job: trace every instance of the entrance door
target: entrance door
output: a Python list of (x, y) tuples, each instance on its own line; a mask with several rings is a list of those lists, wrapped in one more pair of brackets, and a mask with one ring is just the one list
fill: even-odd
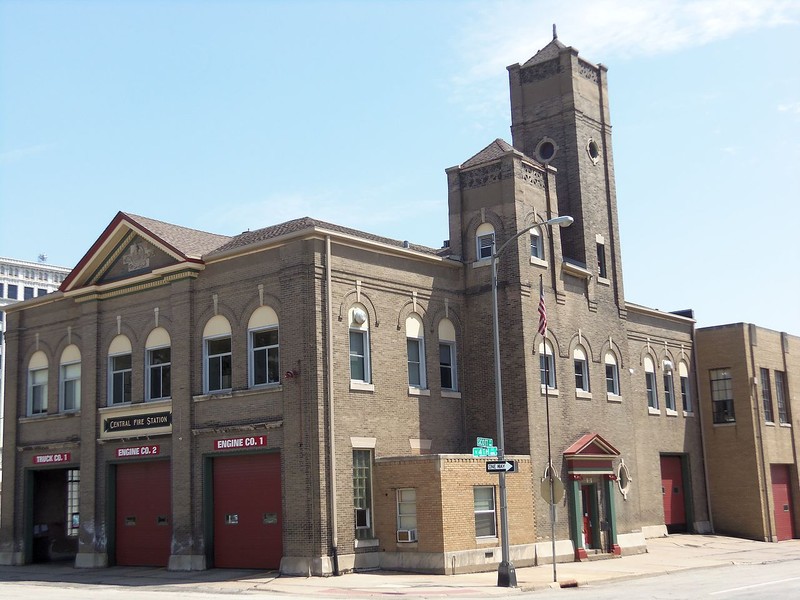
[(215, 457), (213, 461), (214, 545), (214, 566), (224, 568), (278, 569), (282, 556), (282, 528), (281, 459), (278, 453)]
[(789, 465), (775, 464), (770, 466), (772, 483), (773, 505), (777, 539), (779, 541), (791, 539), (795, 537), (794, 521), (791, 498)]
[(48, 469), (31, 472), (32, 482), (32, 544), (29, 557), (32, 562), (44, 562), (73, 560), (77, 552), (77, 537), (79, 520), (78, 505), (80, 473), (79, 469)]
[(149, 461), (145, 462), (119, 464), (116, 468), (116, 564), (128, 566), (167, 566), (171, 550), (172, 533), (171, 520), (171, 486), (170, 461)]
[(584, 547), (587, 549), (595, 548), (594, 535), (595, 507), (593, 506), (595, 501), (594, 496), (595, 484), (585, 484), (581, 485), (582, 507), (582, 521), (584, 541)]
[(685, 496), (681, 456), (661, 456), (662, 495), (665, 524), (669, 533), (687, 531), (686, 522)]

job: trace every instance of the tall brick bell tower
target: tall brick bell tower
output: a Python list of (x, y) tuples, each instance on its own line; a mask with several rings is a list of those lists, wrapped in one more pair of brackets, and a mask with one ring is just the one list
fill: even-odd
[(560, 233), (564, 257), (584, 264), (592, 274), (590, 297), (593, 303), (614, 303), (621, 317), (625, 315), (621, 259), (611, 139), (606, 66), (592, 64), (580, 57), (576, 49), (564, 45), (557, 38), (554, 25), (553, 40), (522, 65), (516, 64), (508, 67), (510, 88), (513, 146), (525, 154), (558, 169), (556, 179), (559, 215), (572, 215), (576, 222)]

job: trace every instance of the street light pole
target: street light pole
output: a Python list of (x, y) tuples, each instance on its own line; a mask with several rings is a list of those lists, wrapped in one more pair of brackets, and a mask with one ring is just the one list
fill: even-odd
[[(516, 234), (496, 250), (491, 257), (492, 285), (492, 302), (494, 357), (496, 412), (497, 435), (498, 441), (498, 460), (503, 461), (505, 454), (503, 409), (500, 356), (498, 306), (497, 291), (497, 258), (512, 242), (533, 229), (539, 229), (543, 234), (543, 226), (550, 225), (569, 226), (574, 220), (569, 216), (562, 216), (529, 226)], [(506, 475), (504, 471), (500, 471), (499, 476), (501, 539), (501, 561), (498, 568), (498, 587), (517, 587), (516, 571), (510, 560), (507, 507)]]

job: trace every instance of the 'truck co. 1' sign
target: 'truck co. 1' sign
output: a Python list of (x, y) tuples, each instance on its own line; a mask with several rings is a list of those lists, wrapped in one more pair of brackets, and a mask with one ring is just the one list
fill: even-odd
[(250, 436), (222, 439), (218, 439), (214, 441), (214, 450), (235, 450), (267, 446), (267, 435), (256, 435), (254, 436)]
[(55, 453), (51, 454), (34, 455), (33, 459), (33, 464), (50, 464), (65, 463), (70, 461), (71, 457), (71, 453)]

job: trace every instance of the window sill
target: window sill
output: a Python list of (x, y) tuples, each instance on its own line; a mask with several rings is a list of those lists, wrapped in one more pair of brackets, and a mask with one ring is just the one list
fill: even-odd
[(374, 392), (375, 388), (374, 384), (359, 381), (355, 381), (351, 380), (350, 383), (350, 391), (361, 391)]
[(559, 396), (559, 389), (554, 387), (549, 387), (542, 385), (541, 388), (541, 394), (544, 395), (546, 394), (550, 396)]
[(736, 422), (734, 421), (729, 421), (725, 422), (713, 423), (714, 428), (715, 427), (729, 427), (736, 426)]
[(620, 403), (622, 402), (622, 396), (615, 394), (607, 393), (607, 402)]
[(412, 542), (396, 542), (396, 549), (403, 551), (413, 551), (418, 549), (418, 541)]
[(780, 423), (780, 427), (789, 428), (793, 427), (792, 426), (791, 423)]
[(576, 390), (576, 398), (578, 399), (591, 400), (592, 398), (592, 393), (584, 390)]
[(692, 411), (683, 411), (683, 416), (686, 417), (694, 417), (694, 412)]
[(546, 260), (541, 259), (537, 257), (531, 256), (530, 259), (530, 264), (546, 268), (548, 267), (548, 264)]
[(496, 537), (476, 537), (476, 543), (478, 544), (493, 545), (497, 545), (499, 542), (499, 538), (495, 536)]
[(354, 539), (354, 548), (364, 548), (379, 547), (379, 539)]
[(408, 396), (430, 396), (430, 389), (414, 387), (409, 385), (408, 392)]
[(47, 421), (60, 419), (64, 419), (81, 415), (79, 411), (72, 411), (65, 413), (55, 413), (51, 414), (47, 413), (43, 413), (42, 414), (21, 416), (17, 419), (19, 423), (29, 423), (41, 421)]
[(478, 260), (477, 260), (472, 263), (472, 268), (479, 268), (489, 266), (491, 265), (491, 258), (486, 258)]
[(769, 427), (775, 427), (776, 423), (773, 421), (765, 421), (765, 425)]
[(282, 385), (278, 385), (276, 386), (258, 388), (251, 388), (242, 390), (221, 392), (217, 393), (203, 394), (191, 397), (194, 402), (199, 402), (211, 400), (238, 398), (268, 393), (274, 393), (282, 391)]
[(460, 391), (448, 390), (442, 390), (441, 395), (442, 398), (459, 399), (461, 399), (461, 393)]
[(666, 416), (676, 417), (678, 416), (678, 412), (676, 410), (666, 409)]
[(171, 402), (173, 398), (169, 397), (164, 397), (166, 398), (155, 398), (153, 399), (145, 398), (144, 402), (148, 404), (152, 404), (160, 402)]
[(660, 409), (648, 406), (648, 414), (653, 415), (661, 415), (661, 413)]
[(602, 277), (598, 277), (597, 280), (598, 284), (604, 285), (606, 286), (610, 286), (611, 281), (607, 278)]

